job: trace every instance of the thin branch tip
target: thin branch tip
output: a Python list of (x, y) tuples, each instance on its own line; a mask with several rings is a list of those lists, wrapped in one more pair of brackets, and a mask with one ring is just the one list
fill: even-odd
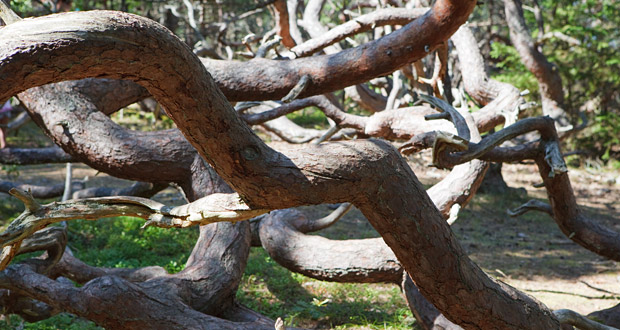
[[(12, 187), (8, 193), (17, 198), (24, 203), (24, 204), (26, 208), (29, 212), (35, 212), (39, 210), (42, 206), (35, 200), (30, 192), (31, 191), (23, 191)], [(1, 3), (2, 0), (0, 0)]]

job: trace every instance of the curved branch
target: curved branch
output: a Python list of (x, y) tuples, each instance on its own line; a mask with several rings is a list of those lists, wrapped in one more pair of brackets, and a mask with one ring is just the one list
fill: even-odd
[[(376, 140), (321, 144), (316, 146), (293, 147), (284, 154), (268, 148), (241, 120), (219, 91), (191, 50), (161, 26), (129, 14), (96, 12), (77, 12), (14, 23), (0, 30), (0, 36), (5, 42), (0, 48), (0, 76), (10, 83), (0, 86), (0, 97), (14, 94), (18, 90), (59, 79), (75, 79), (90, 76), (122, 77), (140, 82), (167, 110), (187, 138), (203, 157), (214, 165), (215, 170), (238, 191), (252, 208), (284, 208), (295, 205), (352, 201), (362, 211), (392, 249), (400, 262), (419, 286), (421, 292), (450, 319), (457, 323), (507, 329), (538, 328), (557, 328), (558, 322), (542, 304), (508, 286), (492, 280), (469, 259), (407, 164), (390, 145)], [(409, 32), (435, 25), (434, 36), (452, 33), (470, 12), (473, 2), (454, 3), (438, 1), (426, 18), (409, 24)], [(25, 32), (30, 22), (36, 22), (40, 35)], [(413, 35), (412, 40), (437, 40), (429, 35)], [(385, 37), (394, 41), (407, 34), (398, 32)], [(32, 64), (31, 52), (38, 52), (38, 58), (47, 59)], [(363, 53), (368, 55), (386, 50), (367, 48)], [(385, 69), (380, 66), (363, 72), (375, 74)], [(50, 34), (58, 26), (63, 26), (62, 33)], [(404, 51), (399, 49), (392, 50), (396, 56)], [(436, 22), (437, 14), (445, 18)]]
[[(243, 100), (267, 100), (280, 99), (289, 92), (304, 75), (310, 75), (312, 82), (300, 97), (322, 94), (367, 81), (375, 77), (388, 74), (407, 64), (424, 57), (449, 38), (467, 18), (475, 5), (475, 1), (462, 1), (442, 0), (436, 2), (432, 8), (423, 16), (400, 29), (382, 38), (358, 47), (344, 50), (335, 54), (290, 60), (275, 61), (263, 59), (255, 59), (245, 62), (202, 59), (204, 64), (228, 99), (232, 101)], [(246, 79), (253, 76), (262, 76), (260, 80)]]
[(372, 29), (376, 26), (393, 25), (404, 25), (424, 15), (428, 10), (428, 8), (417, 8), (413, 9), (395, 8), (385, 8), (374, 11), (371, 13), (357, 17), (326, 32), (292, 48), (291, 51), (298, 57), (310, 56), (328, 46), (345, 39), (346, 38)]
[(312, 235), (305, 235), (292, 227), (292, 222), (300, 222), (304, 221), (305, 216), (295, 209), (287, 209), (272, 212), (261, 219), (259, 226), (259, 235), (262, 246), (276, 262), (290, 270), (316, 279), (335, 282), (375, 283), (384, 282), (399, 283), (402, 277), (402, 267), (387, 245), (379, 238), (338, 241)]
[(519, 90), (510, 84), (500, 82), (491, 78), (487, 72), (486, 65), (478, 47), (477, 42), (470, 28), (466, 26), (462, 26), (451, 38), (457, 50), (458, 57), (462, 74), (464, 86), (467, 92), (473, 99), (484, 107), (475, 113), (477, 125), (480, 132), (485, 132), (505, 122), (508, 127), (517, 120), (519, 106), (525, 102), (521, 96)]
[(154, 132), (144, 132), (125, 129), (116, 124), (98, 109), (113, 112), (130, 102), (140, 98), (132, 94), (118, 93), (119, 97), (110, 97), (102, 98), (98, 95), (111, 95), (120, 89), (141, 91), (145, 88), (133, 88), (136, 84), (119, 81), (99, 81), (95, 78), (86, 80), (62, 82), (30, 89), (19, 94), (19, 98), (26, 106), (32, 118), (53, 140), (57, 144), (72, 155), (78, 162), (83, 162), (96, 169), (121, 178), (138, 181), (182, 183), (189, 175), (189, 167), (196, 153), (177, 130), (170, 130)]
[(542, 202), (538, 200), (532, 199), (526, 203), (512, 210), (508, 210), (507, 212), (510, 217), (517, 217), (526, 213), (530, 211), (538, 211), (546, 213), (553, 216), (552, 208), (549, 204)]

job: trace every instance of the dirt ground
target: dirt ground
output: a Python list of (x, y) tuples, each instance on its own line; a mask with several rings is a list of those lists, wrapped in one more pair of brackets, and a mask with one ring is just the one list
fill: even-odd
[[(532, 198), (546, 199), (544, 189), (534, 188), (533, 184), (541, 181), (535, 166), (531, 164), (505, 164), (503, 174), (509, 186), (517, 189), (506, 195), (477, 195), (469, 206), (463, 209), (453, 229), (472, 258), (490, 275), (536, 297), (552, 309), (568, 308), (584, 314), (612, 306), (620, 302), (620, 265), (591, 253), (567, 239), (559, 230), (552, 219), (547, 215), (534, 213), (511, 219), (504, 210), (516, 207)], [(599, 170), (595, 172), (582, 169), (571, 169), (569, 173), (578, 201), (589, 216), (620, 231), (620, 177), (618, 172)], [(320, 234), (334, 239), (374, 237), (378, 234), (357, 210), (353, 210), (340, 222)], [(62, 182), (64, 178), (64, 165), (38, 165), (20, 167), (19, 182), (35, 184), (49, 184)], [(90, 176), (87, 186), (124, 186), (132, 183), (111, 177), (81, 165), (75, 165), (74, 178), (79, 179)], [(424, 156), (410, 159), (415, 172), (425, 185), (431, 185), (441, 179), (447, 172), (425, 166)], [(155, 196), (159, 200), (172, 205), (183, 203), (180, 194), (172, 187)], [(321, 217), (331, 210), (328, 206), (302, 208), (312, 217)], [(10, 198), (5, 195), (0, 198)]]

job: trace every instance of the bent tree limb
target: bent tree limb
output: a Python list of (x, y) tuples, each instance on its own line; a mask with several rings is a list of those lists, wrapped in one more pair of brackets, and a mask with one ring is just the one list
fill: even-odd
[[(11, 83), (0, 85), (0, 99), (34, 86), (62, 79), (77, 79), (89, 76), (121, 77), (139, 82), (164, 106), (190, 143), (239, 194), (252, 209), (272, 209), (324, 202), (331, 203), (351, 201), (360, 209), (382, 236), (425, 296), (449, 319), (466, 327), (514, 329), (532, 328), (543, 329), (558, 328), (558, 322), (546, 307), (528, 296), (489, 277), (469, 259), (407, 164), (391, 146), (381, 141), (356, 141), (289, 148), (284, 154), (269, 148), (241, 120), (190, 49), (162, 27), (153, 22), (129, 14), (104, 12), (79, 12), (21, 21), (0, 29), (0, 78)], [(474, 2), (451, 3), (439, 1), (434, 8), (447, 16), (444, 20), (433, 21), (432, 15), (410, 26), (422, 28), (425, 24), (447, 24), (447, 30), (438, 33), (452, 33), (467, 17)], [(86, 286), (79, 289), (60, 288), (56, 292), (63, 295), (80, 294), (75, 290), (87, 290)], [(42, 279), (34, 291), (42, 290), (50, 281)], [(132, 286), (114, 282), (127, 293), (133, 290)], [(23, 268), (17, 267), (14, 272), (26, 272), (22, 278), (31, 276)], [(34, 52), (40, 61), (32, 61)], [(465, 5), (466, 10), (458, 11), (460, 5)], [(422, 35), (429, 41), (433, 40), (430, 35)], [(42, 293), (32, 292), (37, 298)], [(20, 281), (11, 276), (11, 281)], [(112, 298), (111, 303), (120, 303)]]
[[(367, 81), (375, 77), (388, 74), (407, 64), (423, 58), (449, 38), (467, 18), (475, 5), (475, 1), (440, 0), (426, 14), (396, 31), (378, 40), (333, 54), (288, 60), (276, 61), (264, 59), (255, 59), (245, 62), (202, 59), (205, 66), (229, 100), (267, 100), (280, 99), (288, 93), (304, 75), (310, 75), (312, 82), (300, 96), (305, 97), (330, 92)], [(261, 76), (261, 79), (246, 79), (252, 76)]]

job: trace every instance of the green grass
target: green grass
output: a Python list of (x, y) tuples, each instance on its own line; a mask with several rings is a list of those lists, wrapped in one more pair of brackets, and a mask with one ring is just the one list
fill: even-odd
[(319, 129), (323, 129), (329, 126), (327, 118), (323, 112), (315, 108), (308, 108), (288, 114), (286, 117), (302, 127)]
[[(289, 326), (313, 327), (343, 329), (411, 329), (414, 320), (397, 286), (393, 285), (355, 284), (345, 284), (321, 282), (293, 273), (278, 265), (261, 248), (253, 248), (237, 296), (240, 302), (257, 311), (273, 318), (282, 317)], [(77, 257), (91, 265), (103, 267), (140, 267), (152, 265), (164, 266), (169, 272), (177, 272), (182, 269), (198, 235), (197, 228), (177, 229), (164, 229), (151, 227), (141, 230), (142, 221), (127, 216), (93, 221), (78, 220), (69, 222), (69, 245)], [(24, 323), (26, 329), (100, 329), (95, 324), (68, 314), (60, 314), (44, 321), (33, 323)], [(21, 322), (21, 318), (12, 315), (9, 322), (0, 320), (0, 330), (16, 328)], [(1, 213), (13, 208), (5, 206)]]
[(151, 227), (141, 229), (143, 221), (128, 217), (119, 217), (111, 219), (101, 219), (97, 221), (78, 220), (69, 223), (69, 245), (77, 257), (91, 265), (101, 267), (124, 267), (133, 268), (157, 265), (164, 267), (170, 272), (177, 272), (181, 270), (191, 251), (198, 236), (198, 228), (176, 229), (166, 229)]
[(394, 285), (331, 283), (319, 281), (288, 271), (270, 258), (263, 249), (255, 248), (251, 252), (247, 267), (237, 297), (240, 302), (255, 310), (272, 318), (281, 317), (288, 326), (346, 329), (350, 328), (389, 329), (411, 329), (414, 320), (398, 287)]
[(70, 314), (62, 313), (48, 319), (34, 323), (28, 323), (23, 321), (20, 317), (13, 315), (9, 317), (9, 320), (0, 321), (0, 330), (12, 330), (21, 328), (28, 330), (55, 330), (59, 329), (68, 330), (94, 330), (103, 329), (93, 324), (95, 323), (74, 316)]

